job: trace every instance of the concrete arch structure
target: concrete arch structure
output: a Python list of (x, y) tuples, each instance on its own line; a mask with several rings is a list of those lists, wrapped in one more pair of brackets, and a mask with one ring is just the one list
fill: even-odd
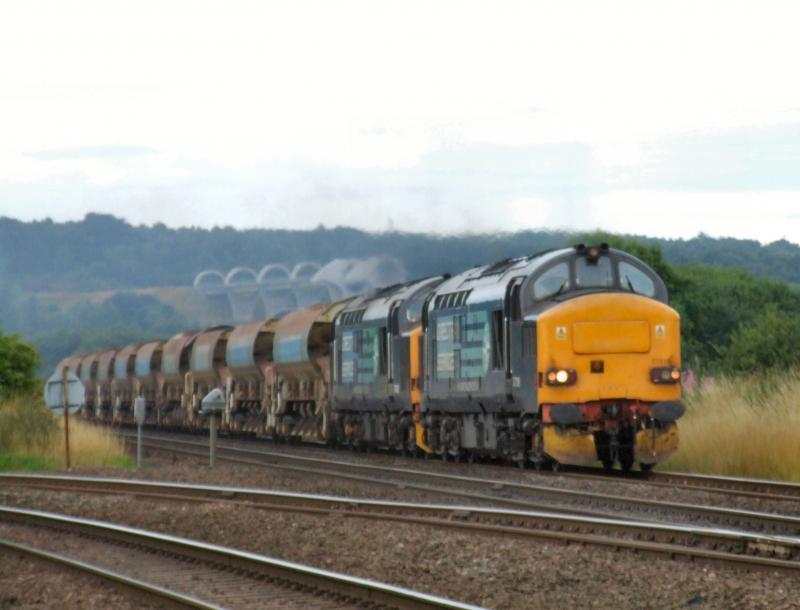
[(227, 290), (227, 295), (232, 311), (234, 321), (253, 319), (259, 294), (258, 277), (254, 270), (245, 266), (239, 266), (230, 270), (225, 277), (225, 286)]
[(193, 286), (195, 290), (202, 293), (206, 291), (216, 292), (225, 285), (225, 276), (221, 273), (215, 270), (206, 270), (199, 273), (194, 279)]
[(319, 264), (309, 261), (299, 263), (293, 268), (290, 279), (298, 281), (308, 280), (308, 282), (321, 267)]
[(372, 257), (365, 259), (336, 258), (323, 265), (312, 261), (303, 261), (291, 267), (280, 263), (267, 264), (257, 273), (251, 267), (237, 266), (224, 275), (218, 271), (206, 270), (195, 276), (194, 289), (212, 301), (224, 299), (230, 311), (229, 319), (240, 324), (262, 317), (268, 318), (317, 303), (329, 303), (376, 288), (406, 281), (407, 274), (403, 265), (397, 258)]
[(257, 282), (261, 285), (272, 283), (284, 282), (288, 284), (290, 280), (292, 272), (289, 268), (282, 264), (273, 264), (266, 264), (260, 271), (257, 277)]
[(293, 282), (291, 278), (292, 272), (287, 266), (280, 264), (268, 264), (262, 268), (257, 277), (260, 295), (264, 309), (265, 317), (271, 317), (279, 313), (296, 309), (297, 303), (292, 286)]
[(205, 296), (207, 300), (210, 304), (215, 316), (224, 317), (229, 316), (231, 307), (229, 301), (225, 284), (225, 275), (218, 271), (214, 270), (206, 270), (199, 273), (194, 279), (193, 286), (195, 292)]
[(317, 285), (312, 282), (312, 278), (322, 268), (319, 264), (308, 261), (297, 263), (293, 269), (290, 277), (294, 284), (293, 290), (297, 307), (303, 308), (316, 303), (325, 302), (330, 302), (329, 295), (323, 286)]

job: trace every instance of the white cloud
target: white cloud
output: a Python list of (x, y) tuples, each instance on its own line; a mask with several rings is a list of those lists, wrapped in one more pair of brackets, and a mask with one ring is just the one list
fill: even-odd
[[(72, 219), (91, 209), (114, 212), (139, 222), (290, 226), (351, 223), (367, 228), (386, 228), (391, 217), (396, 226), (442, 230), (507, 229), (523, 223), (566, 225), (606, 221), (603, 205), (615, 200), (620, 231), (638, 215), (636, 196), (617, 190), (626, 186), (655, 192), (652, 163), (661, 141), (681, 135), (777, 125), (800, 120), (800, 79), (793, 78), (800, 42), (796, 34), (800, 5), (794, 2), (745, 1), (725, 3), (614, 1), (527, 2), (408, 1), (236, 0), (221, 1), (12, 0), (0, 6), (0, 213), (26, 217), (46, 214)], [(703, 215), (684, 225), (692, 232), (723, 226), (733, 234), (772, 235), (785, 227), (739, 219), (740, 225)], [(46, 159), (30, 154), (86, 147), (105, 149), (140, 147), (158, 152), (139, 158), (99, 154), (90, 158)], [(554, 145), (554, 165), (546, 155), (531, 158), (529, 167), (502, 172), (492, 156), (496, 148), (530, 150)], [(451, 158), (450, 166), (430, 166), (431, 156)]]
[(800, 243), (800, 191), (737, 192), (615, 191), (602, 195), (593, 196), (592, 204), (600, 218), (599, 227), (621, 232), (677, 238), (689, 238), (701, 231), (714, 237), (756, 238), (764, 243), (784, 238)]

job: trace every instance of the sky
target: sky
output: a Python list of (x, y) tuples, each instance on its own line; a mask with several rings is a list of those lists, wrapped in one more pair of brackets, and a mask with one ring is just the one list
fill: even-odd
[(137, 224), (290, 228), (348, 225), (376, 231), (392, 229), (445, 233), (543, 229), (604, 230), (664, 237), (731, 236), (769, 242), (784, 238), (800, 244), (800, 80), (798, 76), (800, 3), (759, 1), (465, 1), (227, 0), (223, 1), (5, 0), (0, 4), (0, 215), (23, 219), (80, 220), (88, 211), (111, 213)]

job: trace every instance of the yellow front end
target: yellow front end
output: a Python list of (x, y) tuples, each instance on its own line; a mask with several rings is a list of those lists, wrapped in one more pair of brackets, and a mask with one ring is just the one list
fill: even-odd
[[(677, 428), (673, 422), (654, 420), (654, 404), (672, 405), (680, 401), (680, 380), (670, 379), (664, 383), (652, 381), (652, 369), (676, 369), (680, 367), (680, 321), (677, 312), (661, 302), (631, 293), (602, 293), (573, 298), (546, 311), (537, 318), (538, 401), (542, 411), (544, 452), (562, 464), (586, 465), (609, 460), (621, 452), (627, 452), (619, 461), (636, 461), (648, 465), (662, 460), (677, 448)], [(570, 370), (570, 381), (566, 384), (548, 384), (548, 371)]]
[(662, 461), (677, 449), (679, 438), (677, 425), (674, 423), (666, 425), (662, 430), (649, 429), (639, 430), (636, 436), (635, 458), (641, 464), (655, 464)]

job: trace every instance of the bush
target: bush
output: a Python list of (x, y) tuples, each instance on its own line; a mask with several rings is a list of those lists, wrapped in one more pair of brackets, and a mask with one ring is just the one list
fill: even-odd
[(0, 453), (43, 454), (55, 440), (58, 427), (56, 419), (41, 402), (18, 397), (0, 402)]
[(16, 335), (7, 336), (0, 333), (0, 397), (27, 394), (31, 394), (36, 386), (36, 371), (39, 361), (39, 356), (37, 350)]

